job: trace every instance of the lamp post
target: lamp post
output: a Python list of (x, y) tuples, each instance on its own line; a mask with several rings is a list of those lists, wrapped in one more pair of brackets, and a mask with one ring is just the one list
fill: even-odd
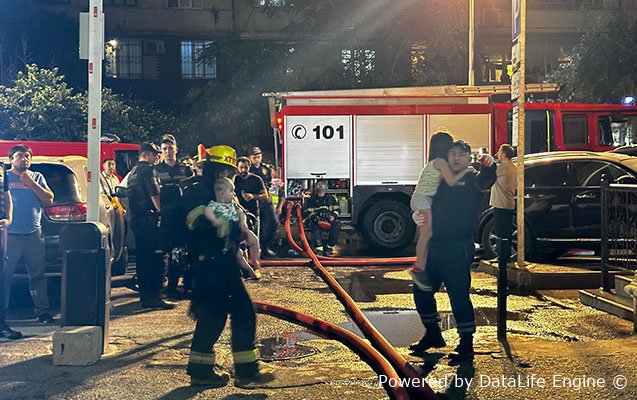
[(475, 32), (475, 0), (469, 0), (469, 29), (468, 70), (468, 86), (475, 86), (474, 60), (474, 50), (475, 40), (474, 36)]

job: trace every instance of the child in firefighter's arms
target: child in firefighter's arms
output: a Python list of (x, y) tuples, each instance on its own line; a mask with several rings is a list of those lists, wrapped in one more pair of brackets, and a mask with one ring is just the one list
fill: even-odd
[(432, 235), (431, 208), (433, 198), (437, 192), (438, 187), (443, 179), (449, 186), (453, 186), (471, 169), (467, 169), (457, 174), (451, 171), (447, 162), (447, 154), (453, 143), (453, 138), (448, 132), (438, 132), (431, 136), (429, 147), (429, 154), (428, 161), (422, 170), (412, 196), (410, 205), (413, 212), (412, 216), (419, 228), (419, 232), (416, 250), (416, 263), (413, 268), (413, 272), (422, 272), (425, 270), (428, 250), (428, 243)]
[[(236, 222), (240, 220), (243, 210), (239, 210), (239, 206), (234, 200), (234, 185), (230, 179), (226, 178), (219, 178), (215, 183), (214, 188), (216, 201), (214, 200), (210, 201), (204, 212), (205, 217), (217, 228), (217, 237), (222, 238), (229, 236), (230, 222), (232, 221)], [(249, 278), (259, 279), (261, 275), (258, 265), (253, 265), (249, 264), (244, 255), (242, 249), (237, 252), (237, 259), (241, 268)], [(254, 246), (254, 243), (259, 241), (253, 233), (254, 237), (246, 239), (250, 246)], [(258, 246), (253, 250), (258, 252)]]

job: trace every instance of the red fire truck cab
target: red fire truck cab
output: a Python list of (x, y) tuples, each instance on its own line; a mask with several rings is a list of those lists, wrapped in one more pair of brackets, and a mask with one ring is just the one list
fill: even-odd
[[(318, 180), (326, 180), (329, 191), (336, 195), (341, 205), (341, 217), (346, 227), (349, 222), (371, 246), (387, 250), (400, 250), (414, 239), (415, 225), (410, 217), (409, 201), (420, 172), (426, 161), (428, 139), (435, 132), (443, 130), (469, 143), (474, 151), (485, 149), (493, 154), (502, 143), (515, 143), (511, 103), (494, 103), (494, 94), (508, 91), (508, 87), (466, 87), (447, 86), (430, 88), (373, 89), (263, 94), (270, 97), (272, 123), (281, 144), (281, 164), (286, 196), (300, 196)], [(605, 151), (621, 145), (637, 143), (637, 106), (543, 102), (527, 103), (525, 119), (525, 153), (565, 150), (582, 150)], [(527, 85), (527, 93), (555, 90), (555, 85)]]

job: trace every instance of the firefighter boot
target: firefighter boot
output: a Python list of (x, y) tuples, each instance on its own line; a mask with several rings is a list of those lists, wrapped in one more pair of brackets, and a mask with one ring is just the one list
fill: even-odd
[(239, 369), (235, 364), (235, 386), (240, 387), (248, 387), (255, 386), (257, 387), (272, 382), (275, 378), (274, 369), (259, 362), (256, 362), (247, 369), (243, 368)]
[(191, 350), (187, 371), (191, 378), (190, 382), (191, 386), (199, 386), (220, 387), (225, 386), (229, 382), (230, 376), (222, 367), (215, 363), (215, 353), (202, 353)]
[(446, 342), (442, 336), (440, 328), (437, 324), (426, 325), (426, 333), (420, 341), (414, 343), (408, 347), (414, 355), (422, 354), (431, 348), (441, 348), (446, 346)]
[(468, 360), (473, 359), (474, 355), (473, 342), (473, 335), (471, 334), (460, 335), (460, 342), (458, 346), (449, 354), (449, 358), (454, 362), (460, 362)]

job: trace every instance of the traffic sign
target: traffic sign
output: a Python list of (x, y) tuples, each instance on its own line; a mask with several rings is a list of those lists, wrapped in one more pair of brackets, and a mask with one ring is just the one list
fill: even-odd
[(518, 37), (521, 31), (521, 0), (512, 0), (512, 41), (515, 41)]

